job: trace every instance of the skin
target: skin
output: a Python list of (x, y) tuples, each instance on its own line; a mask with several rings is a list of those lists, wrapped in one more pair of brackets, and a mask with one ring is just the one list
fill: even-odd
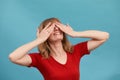
[(91, 51), (98, 47), (106, 41), (109, 37), (109, 33), (101, 31), (94, 30), (80, 31), (79, 32), (75, 31), (68, 25), (65, 25), (57, 22), (51, 25), (50, 24), (52, 23), (49, 23), (40, 33), (38, 29), (37, 31), (37, 38), (34, 40), (28, 43), (21, 46), (15, 50), (9, 55), (9, 59), (14, 63), (25, 66), (29, 66), (30, 65), (32, 61), (30, 57), (27, 53), (32, 49), (42, 43), (48, 39), (50, 45), (52, 49), (51, 56), (57, 61), (62, 64), (65, 64), (67, 60), (67, 56), (66, 53), (63, 48), (62, 45), (61, 40), (62, 42), (63, 36), (63, 32), (70, 36), (74, 38), (89, 38), (92, 40), (89, 40), (87, 46), (88, 46), (88, 50)]

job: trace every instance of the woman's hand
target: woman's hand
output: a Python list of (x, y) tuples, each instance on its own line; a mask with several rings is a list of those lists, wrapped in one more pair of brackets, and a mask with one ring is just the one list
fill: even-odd
[(48, 23), (44, 29), (40, 32), (38, 28), (37, 31), (37, 35), (36, 33), (37, 39), (43, 40), (42, 41), (42, 42), (46, 41), (49, 37), (52, 32), (53, 32), (55, 25), (55, 24)]
[(61, 30), (65, 33), (72, 37), (75, 37), (75, 31), (70, 27), (72, 26), (67, 25), (69, 24), (65, 25), (57, 22), (54, 24), (61, 29), (59, 30)]
[(47, 40), (50, 35), (53, 31), (55, 26), (55, 24), (48, 23), (48, 25), (46, 25), (44, 29), (41, 30), (43, 31), (39, 31), (39, 28), (37, 31), (37, 35), (36, 33), (37, 39), (34, 40), (28, 43), (21, 46), (12, 52), (9, 56), (9, 58), (12, 62), (20, 65), (29, 66), (31, 63), (32, 62), (30, 57), (27, 53), (32, 49), (42, 43)]

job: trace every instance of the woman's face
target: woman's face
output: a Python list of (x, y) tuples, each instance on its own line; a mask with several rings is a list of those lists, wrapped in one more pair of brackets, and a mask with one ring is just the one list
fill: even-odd
[(55, 24), (54, 27), (55, 25), (53, 32), (51, 33), (49, 39), (48, 37), (48, 41), (53, 42), (58, 41), (62, 41), (63, 39), (63, 33)]

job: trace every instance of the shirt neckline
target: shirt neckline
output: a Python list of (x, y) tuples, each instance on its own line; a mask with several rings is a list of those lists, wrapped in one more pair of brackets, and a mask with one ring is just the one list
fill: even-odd
[(66, 52), (67, 59), (65, 63), (66, 64), (63, 64), (54, 59), (52, 56), (50, 56), (53, 61), (57, 64), (64, 66), (66, 66), (68, 62), (68, 53)]

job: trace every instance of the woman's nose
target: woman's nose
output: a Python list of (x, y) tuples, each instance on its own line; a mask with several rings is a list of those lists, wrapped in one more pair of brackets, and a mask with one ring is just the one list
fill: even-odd
[(54, 29), (55, 30), (59, 30), (59, 29), (56, 25)]

